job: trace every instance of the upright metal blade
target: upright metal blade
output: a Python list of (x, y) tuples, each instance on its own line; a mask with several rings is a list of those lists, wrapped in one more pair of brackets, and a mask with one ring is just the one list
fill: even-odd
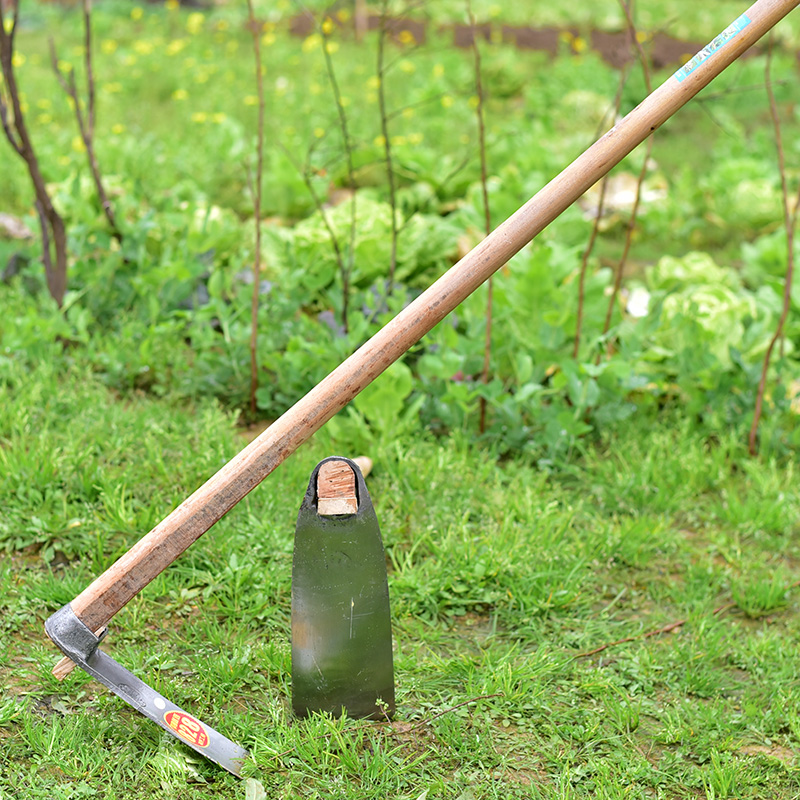
[(320, 710), (339, 716), (344, 710), (350, 717), (384, 719), (393, 714), (395, 706), (391, 624), (385, 557), (377, 518), (360, 470), (354, 462), (344, 458), (356, 475), (358, 509), (355, 514), (320, 516), (317, 509), (317, 477), (322, 464), (335, 459), (324, 459), (313, 471), (297, 520), (292, 579), (292, 686), (294, 711), (301, 717)]
[(98, 648), (100, 640), (74, 613), (69, 603), (49, 618), (45, 624), (46, 633), (62, 651), (80, 667), (141, 713), (199, 753), (235, 775), (241, 778), (241, 766), (250, 753), (162, 696)]

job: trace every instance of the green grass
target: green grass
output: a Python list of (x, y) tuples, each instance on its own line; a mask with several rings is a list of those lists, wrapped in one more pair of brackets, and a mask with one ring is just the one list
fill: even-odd
[[(272, 796), (373, 798), (558, 797), (797, 797), (800, 695), (796, 685), (800, 607), (796, 583), (800, 577), (800, 493), (792, 463), (750, 461), (737, 440), (708, 441), (679, 421), (631, 426), (627, 434), (597, 445), (570, 468), (548, 475), (519, 459), (498, 463), (490, 454), (459, 440), (402, 442), (381, 449), (369, 484), (385, 537), (392, 604), (398, 713), (391, 725), (317, 717), (300, 722), (291, 715), (289, 629), (291, 554), (294, 518), (312, 465), (332, 450), (324, 432), (293, 457), (116, 616), (106, 647), (115, 657), (175, 701), (252, 750), (247, 772)], [(0, 703), (0, 797), (244, 797), (245, 787), (198, 757), (79, 672), (60, 685), (48, 672), (57, 655), (41, 631), (44, 618), (69, 599), (244, 443), (230, 416), (211, 405), (191, 407), (134, 394), (123, 403), (88, 375), (55, 375), (45, 366), (4, 385), (0, 401), (0, 492), (4, 507), (0, 574), (2, 699)], [(668, 633), (645, 636), (679, 621)]]

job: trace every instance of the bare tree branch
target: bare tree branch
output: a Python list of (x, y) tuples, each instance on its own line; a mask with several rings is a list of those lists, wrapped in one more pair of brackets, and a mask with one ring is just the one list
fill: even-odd
[(768, 345), (764, 358), (757, 393), (755, 408), (748, 441), (750, 455), (755, 456), (758, 451), (757, 440), (758, 428), (763, 408), (763, 401), (768, 371), (774, 347), (783, 334), (784, 327), (790, 310), (794, 265), (794, 238), (800, 204), (800, 188), (798, 188), (797, 199), (792, 210), (787, 178), (785, 158), (780, 117), (771, 80), (772, 39), (771, 37), (765, 68), (765, 83), (774, 130), (783, 201), (784, 222), (787, 242), (787, 266), (785, 279), (782, 310), (776, 330)]
[(42, 232), (43, 260), (48, 289), (58, 306), (62, 307), (67, 283), (67, 246), (65, 224), (52, 203), (26, 124), (13, 63), (14, 43), (19, 17), (20, 0), (16, 2), (11, 25), (7, 31), (5, 15), (0, 2), (0, 67), (5, 87), (5, 97), (0, 93), (0, 117), (6, 137), (14, 150), (25, 163), (34, 189), (36, 209)]
[[(621, 288), (624, 271), (631, 247), (641, 201), (643, 184), (648, 171), (648, 166), (653, 147), (654, 140), (652, 134), (648, 139), (643, 163), (637, 179), (634, 201), (626, 228), (626, 237), (622, 253), (616, 267), (613, 287), (607, 308), (602, 334), (606, 334), (610, 327), (614, 308)], [(641, 66), (648, 94), (652, 93), (652, 85), (648, 58), (640, 41), (628, 0), (618, 0), (625, 15), (630, 37), (636, 48)]]
[(349, 309), (350, 281), (355, 259), (356, 228), (357, 224), (355, 172), (353, 157), (353, 144), (350, 133), (348, 119), (345, 110), (329, 46), (330, 38), (325, 21), (319, 26), (322, 38), (322, 48), (328, 78), (337, 112), (346, 160), (348, 183), (348, 187), (351, 193), (350, 202), (350, 226), (347, 259), (340, 262), (340, 275), (342, 283), (342, 324), (346, 333), (349, 329), (348, 318)]
[(397, 259), (397, 250), (399, 234), (399, 228), (397, 219), (398, 209), (396, 194), (396, 178), (392, 158), (392, 150), (387, 109), (385, 82), (386, 77), (385, 50), (387, 34), (388, 0), (383, 0), (378, 35), (377, 62), (378, 97), (380, 120), (389, 192), (389, 196), (391, 211), (391, 245), (388, 287), (387, 294), (391, 294), (394, 283)]
[[(572, 355), (573, 359), (577, 359), (580, 351), (585, 299), (585, 282), (589, 259), (594, 249), (599, 232), (601, 222), (605, 207), (605, 201), (607, 193), (609, 174), (606, 174), (600, 181), (600, 193), (590, 236), (582, 254), (578, 285), (578, 302), (576, 314), (576, 329)], [(615, 118), (619, 111), (621, 104), (623, 90), (627, 80), (627, 73), (624, 67), (621, 71), (613, 106)], [(597, 131), (595, 139), (601, 134)]]
[(92, 53), (91, 16), (91, 0), (83, 0), (84, 42), (84, 60), (86, 75), (86, 89), (87, 99), (85, 116), (80, 99), (74, 69), (70, 69), (68, 73), (63, 70), (59, 62), (55, 45), (51, 37), (49, 44), (52, 68), (65, 94), (71, 99), (80, 135), (86, 151), (95, 188), (105, 216), (114, 237), (121, 242), (123, 235), (116, 221), (113, 208), (103, 183), (94, 145), (95, 115), (95, 86)]
[(252, 34), (258, 101), (257, 144), (257, 159), (254, 191), (255, 252), (253, 267), (253, 290), (251, 306), (251, 329), (250, 346), (251, 366), (250, 403), (251, 414), (255, 415), (257, 408), (256, 395), (258, 388), (258, 355), (257, 351), (259, 298), (261, 262), (261, 216), (265, 104), (261, 50), (260, 43), (260, 28), (255, 17), (253, 0), (247, 0), (248, 10), (248, 23)]
[[(484, 231), (487, 236), (492, 231), (490, 203), (488, 189), (488, 168), (487, 163), (485, 117), (484, 113), (485, 97), (482, 75), (482, 64), (477, 32), (477, 24), (472, 7), (471, 0), (467, 0), (467, 8), (471, 31), (471, 42), (473, 57), (476, 93), (477, 97), (476, 114), (478, 130), (481, 185), (484, 219)], [(482, 383), (488, 384), (490, 375), (493, 313), (493, 277), (489, 277), (487, 285), (486, 325), (482, 374)], [(486, 427), (486, 397), (482, 395), (479, 400), (479, 433), (484, 434)]]

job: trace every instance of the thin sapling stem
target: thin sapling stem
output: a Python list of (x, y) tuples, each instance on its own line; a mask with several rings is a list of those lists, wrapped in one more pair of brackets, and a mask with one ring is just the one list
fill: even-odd
[(387, 35), (388, 7), (389, 0), (383, 0), (378, 35), (377, 62), (378, 100), (381, 130), (389, 193), (389, 199), (391, 211), (391, 244), (389, 273), (387, 295), (391, 294), (394, 286), (396, 268), (399, 231), (398, 218), (398, 207), (396, 193), (396, 182), (393, 162), (385, 84), (386, 71), (385, 56), (385, 47)]
[[(621, 256), (616, 267), (613, 287), (606, 312), (602, 334), (606, 334), (610, 328), (613, 312), (621, 287), (624, 270), (629, 254), (636, 225), (644, 181), (647, 173), (654, 140), (652, 134), (647, 141), (644, 159), (637, 180), (634, 201), (626, 228), (626, 237)], [(631, 11), (629, 2), (625, 0), (618, 0), (625, 15), (630, 37), (636, 48), (641, 66), (648, 95), (652, 93), (652, 85), (649, 65), (647, 56), (641, 44)]]
[(258, 371), (258, 319), (261, 266), (261, 217), (265, 107), (263, 73), (260, 36), (261, 30), (255, 16), (253, 0), (247, 0), (248, 8), (248, 24), (252, 35), (258, 103), (256, 154), (257, 154), (255, 184), (253, 188), (254, 219), (255, 229), (255, 249), (253, 265), (253, 288), (251, 304), (250, 369), (250, 412), (254, 417), (257, 411)]
[(91, 18), (91, 0), (82, 0), (82, 10), (84, 26), (84, 63), (86, 74), (86, 113), (82, 110), (74, 69), (67, 72), (60, 66), (55, 45), (51, 38), (49, 43), (52, 68), (65, 94), (71, 99), (81, 139), (85, 148), (94, 185), (104, 214), (114, 236), (120, 243), (123, 237), (116, 220), (113, 208), (103, 183), (94, 145), (95, 121), (96, 117), (95, 84), (93, 61), (93, 48)]
[(771, 80), (772, 40), (770, 41), (765, 68), (765, 83), (774, 131), (779, 171), (780, 175), (787, 246), (787, 266), (784, 287), (782, 311), (775, 332), (770, 341), (765, 353), (757, 393), (754, 414), (748, 440), (749, 454), (754, 457), (758, 451), (757, 437), (759, 424), (763, 409), (763, 403), (769, 366), (775, 345), (781, 339), (791, 306), (791, 295), (794, 267), (794, 240), (800, 202), (800, 186), (792, 208), (792, 199), (789, 194), (781, 121)]
[(58, 307), (62, 308), (67, 285), (67, 244), (66, 229), (63, 219), (53, 205), (25, 120), (20, 93), (13, 63), (15, 40), (18, 25), (20, 0), (16, 1), (8, 29), (3, 3), (0, 1), (0, 69), (4, 80), (0, 91), (0, 122), (11, 147), (25, 163), (33, 186), (35, 198), (34, 203), (39, 220), (42, 234), (42, 257), (48, 290)]
[[(576, 329), (572, 355), (573, 359), (577, 359), (580, 351), (584, 312), (585, 298), (585, 282), (589, 259), (594, 249), (599, 232), (601, 222), (605, 207), (609, 176), (608, 172), (600, 181), (599, 197), (590, 237), (582, 254), (578, 285), (578, 302), (576, 314)], [(614, 117), (618, 116), (621, 105), (622, 94), (627, 78), (627, 74), (624, 68), (620, 71), (620, 77), (613, 105)], [(600, 135), (599, 131), (596, 135)]]
[[(467, 5), (471, 29), (471, 43), (473, 54), (476, 97), (477, 97), (476, 112), (478, 132), (482, 201), (483, 206), (485, 235), (489, 235), (492, 230), (490, 205), (488, 187), (488, 174), (484, 104), (485, 106), (485, 92), (482, 77), (481, 53), (478, 43), (478, 29), (470, 0)], [(491, 362), (493, 311), (493, 275), (487, 282), (486, 322), (482, 376), (482, 382), (486, 385), (489, 381)], [(482, 395), (479, 401), (479, 430), (481, 434), (485, 433), (486, 425), (486, 397)]]
[(354, 148), (350, 134), (348, 121), (331, 55), (330, 36), (329, 18), (326, 18), (320, 27), (322, 38), (322, 48), (328, 78), (337, 112), (346, 161), (348, 185), (350, 193), (350, 226), (347, 258), (340, 261), (340, 267), (342, 286), (342, 323), (345, 333), (349, 330), (348, 322), (350, 283), (355, 257), (356, 229), (357, 225), (356, 212), (356, 198), (355, 171), (353, 157)]

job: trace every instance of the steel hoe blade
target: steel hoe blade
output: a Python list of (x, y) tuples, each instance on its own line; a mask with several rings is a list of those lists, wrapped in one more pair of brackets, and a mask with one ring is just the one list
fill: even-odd
[(101, 638), (83, 624), (68, 604), (49, 618), (45, 624), (47, 634), (72, 661), (144, 715), (181, 741), (235, 775), (241, 778), (241, 768), (248, 752), (165, 698), (98, 648)]

